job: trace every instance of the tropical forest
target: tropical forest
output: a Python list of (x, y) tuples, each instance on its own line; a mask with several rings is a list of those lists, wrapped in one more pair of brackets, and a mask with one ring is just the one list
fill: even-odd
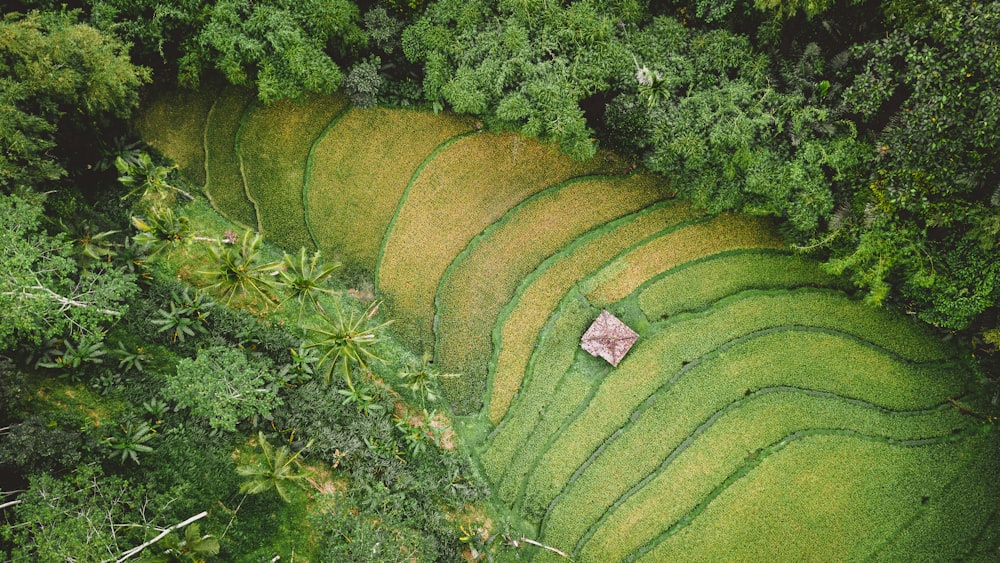
[(0, 0), (0, 562), (381, 562), (1000, 561), (1000, 1), (980, 0)]

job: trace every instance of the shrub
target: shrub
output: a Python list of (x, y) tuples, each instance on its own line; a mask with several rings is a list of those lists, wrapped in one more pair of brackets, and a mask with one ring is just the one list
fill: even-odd
[(243, 351), (225, 346), (216, 346), (199, 351), (195, 360), (184, 358), (178, 361), (176, 375), (168, 375), (166, 393), (182, 407), (190, 408), (193, 414), (207, 419), (213, 428), (234, 431), (237, 423), (252, 416), (268, 417), (272, 409), (282, 402), (272, 385), (275, 375), (269, 362), (249, 359)]
[(166, 520), (166, 509), (184, 492), (178, 489), (154, 488), (116, 476), (105, 475), (98, 464), (88, 464), (76, 467), (66, 475), (58, 478), (44, 472), (31, 477), (29, 487), (19, 498), (20, 503), (13, 507), (11, 521), (18, 524), (6, 527), (4, 539), (12, 560), (25, 561), (103, 561), (142, 543), (149, 533), (173, 523)]
[(36, 413), (19, 422), (6, 425), (6, 429), (0, 436), (0, 466), (24, 474), (47, 471), (54, 472), (70, 469), (80, 464), (88, 452), (96, 447), (94, 438), (80, 431), (81, 426), (87, 424), (83, 417), (67, 416), (69, 412), (59, 415)]
[(359, 108), (369, 108), (375, 106), (379, 100), (379, 91), (382, 84), (382, 78), (380, 74), (381, 58), (377, 56), (372, 56), (367, 59), (356, 62), (349, 71), (343, 82), (343, 88), (353, 105)]

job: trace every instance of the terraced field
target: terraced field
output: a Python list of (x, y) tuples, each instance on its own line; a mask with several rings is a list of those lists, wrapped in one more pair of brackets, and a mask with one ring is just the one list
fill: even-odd
[[(571, 162), (548, 147), (514, 135), (479, 132), (471, 120), (410, 110), (358, 110), (333, 97), (268, 108), (254, 105), (239, 91), (224, 90), (217, 99), (188, 95), (153, 104), (138, 122), (147, 139), (176, 160), (194, 181), (204, 181), (214, 204), (231, 218), (256, 226), (288, 248), (312, 244), (371, 280), (396, 319), (400, 335), (417, 349), (431, 350), (440, 369), (462, 373), (443, 389), (483, 475), (528, 535), (584, 561), (793, 560), (913, 560), (994, 559), (1000, 554), (1000, 480), (998, 433), (957, 405), (970, 402), (970, 375), (949, 346), (911, 318), (872, 308), (849, 296), (845, 284), (787, 249), (769, 220), (731, 215), (709, 217), (670, 197), (669, 181), (635, 170), (608, 153), (586, 163)], [(640, 335), (634, 348), (616, 368), (580, 349), (580, 337), (603, 308), (615, 313)], [(160, 133), (182, 116), (182, 134)], [(551, 552), (538, 550), (534, 561), (563, 560)]]

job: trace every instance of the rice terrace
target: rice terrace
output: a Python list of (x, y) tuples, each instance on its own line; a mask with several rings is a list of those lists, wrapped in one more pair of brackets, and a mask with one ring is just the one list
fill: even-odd
[[(557, 148), (511, 133), (489, 133), (469, 118), (418, 110), (353, 108), (343, 96), (316, 96), (262, 106), (247, 92), (230, 87), (214, 93), (164, 94), (147, 106), (137, 123), (146, 140), (176, 162), (223, 214), (291, 250), (305, 244), (340, 262), (356, 280), (368, 280), (395, 322), (391, 329), (416, 351), (429, 351), (440, 371), (461, 376), (442, 380), (461, 437), (494, 497), (526, 535), (579, 561), (888, 560), (989, 559), (1000, 535), (1000, 460), (995, 436), (961, 406), (970, 377), (953, 347), (912, 318), (867, 305), (851, 295), (851, 287), (787, 246), (770, 219), (743, 215), (708, 215), (670, 193), (669, 182), (605, 151), (582, 163), (562, 155)], [(640, 335), (617, 368), (580, 348), (580, 337), (605, 309)], [(534, 550), (532, 561), (563, 561), (554, 550)]]

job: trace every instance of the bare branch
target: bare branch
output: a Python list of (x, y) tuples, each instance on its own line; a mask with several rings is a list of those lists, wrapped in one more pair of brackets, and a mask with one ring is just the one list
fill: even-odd
[(184, 521), (169, 527), (152, 539), (144, 543), (121, 554), (115, 563), (120, 563), (139, 553), (144, 549), (155, 543), (173, 531), (184, 527), (208, 515), (207, 511), (204, 511)]
[(514, 540), (514, 546), (517, 547), (520, 542), (526, 543), (555, 553), (565, 558), (569, 558), (569, 555), (558, 549), (550, 546), (548, 546), (536, 541), (522, 536), (519, 540)]

